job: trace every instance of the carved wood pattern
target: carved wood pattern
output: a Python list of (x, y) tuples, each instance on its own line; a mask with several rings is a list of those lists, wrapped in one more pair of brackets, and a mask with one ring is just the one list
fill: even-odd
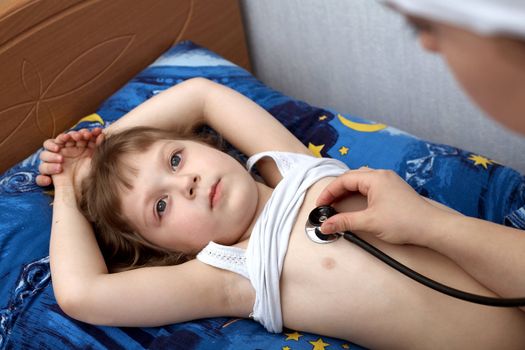
[[(102, 101), (157, 57), (173, 43), (183, 39), (191, 39), (207, 46), (235, 62), (249, 68), (248, 59), (237, 0), (128, 0), (45, 0), (3, 0), (0, 12), (0, 172), (34, 152), (45, 140), (73, 125), (80, 117), (92, 113)], [(218, 39), (225, 36), (233, 39), (229, 46), (217, 47)], [(228, 11), (226, 15), (218, 13), (219, 8), (223, 11)]]

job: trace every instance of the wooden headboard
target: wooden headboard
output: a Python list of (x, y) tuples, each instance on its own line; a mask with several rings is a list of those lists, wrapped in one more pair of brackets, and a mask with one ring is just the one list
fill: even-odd
[(250, 68), (238, 0), (6, 0), (0, 0), (0, 173), (36, 150), (45, 139), (52, 137), (71, 126), (80, 118), (95, 111), (99, 104), (176, 42), (189, 39), (214, 51), (249, 70)]

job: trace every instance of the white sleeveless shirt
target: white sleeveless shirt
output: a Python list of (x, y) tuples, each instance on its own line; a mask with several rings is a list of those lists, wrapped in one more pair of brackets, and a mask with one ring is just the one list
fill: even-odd
[(269, 332), (282, 332), (282, 319), (279, 282), (284, 260), (288, 246), (289, 237), (305, 195), (307, 189), (322, 178), (332, 176), (339, 176), (349, 169), (344, 163), (330, 158), (317, 158), (301, 154), (274, 151), (260, 153), (250, 157), (246, 165), (249, 171), (258, 160), (264, 157), (271, 157), (275, 162), (283, 178), (275, 188), (253, 228), (246, 251), (239, 247), (224, 246), (211, 242), (197, 255), (197, 259), (212, 266), (235, 272), (249, 279), (255, 291), (255, 302), (251, 317), (262, 324)]

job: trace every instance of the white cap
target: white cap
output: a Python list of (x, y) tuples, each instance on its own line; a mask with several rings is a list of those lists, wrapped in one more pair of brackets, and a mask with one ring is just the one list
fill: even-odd
[(465, 28), (482, 35), (499, 35), (501, 34), (520, 37), (525, 39), (525, 0), (379, 0), (382, 2), (392, 5), (398, 10), (404, 13), (424, 18), (448, 23), (456, 26)]

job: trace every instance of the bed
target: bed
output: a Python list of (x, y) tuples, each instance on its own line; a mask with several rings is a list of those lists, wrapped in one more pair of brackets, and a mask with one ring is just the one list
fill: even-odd
[(268, 334), (258, 323), (244, 319), (216, 318), (152, 328), (123, 328), (94, 326), (71, 319), (60, 310), (54, 298), (49, 268), (48, 249), (52, 207), (52, 188), (39, 188), (35, 183), (42, 141), (68, 129), (91, 128), (110, 124), (139, 103), (174, 84), (195, 76), (202, 76), (233, 88), (257, 102), (288, 128), (316, 155), (340, 159), (353, 168), (364, 166), (393, 169), (420, 193), (450, 206), (466, 214), (525, 229), (525, 181), (522, 175), (485, 157), (445, 145), (427, 142), (384, 124), (330, 109), (317, 107), (285, 95), (267, 86), (252, 75), (239, 4), (236, 0), (163, 0), (63, 1), (7, 0), (0, 3), (0, 124), (0, 281), (0, 349), (58, 349), (62, 348), (119, 349), (169, 348), (184, 349), (288, 349), (362, 348), (357, 344), (289, 329), (280, 334)]

